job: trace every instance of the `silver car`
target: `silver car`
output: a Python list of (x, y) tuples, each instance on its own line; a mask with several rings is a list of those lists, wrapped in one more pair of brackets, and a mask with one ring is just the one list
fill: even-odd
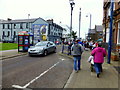
[(52, 52), (56, 52), (56, 46), (53, 42), (49, 41), (40, 41), (42, 42), (38, 42), (35, 46), (29, 48), (28, 51), (29, 56), (36, 55), (42, 55), (46, 56), (48, 53)]

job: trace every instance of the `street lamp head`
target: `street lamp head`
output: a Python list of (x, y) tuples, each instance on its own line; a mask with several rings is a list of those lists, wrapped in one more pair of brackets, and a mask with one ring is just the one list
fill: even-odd
[(73, 6), (75, 5), (74, 0), (69, 0), (70, 5)]
[(73, 0), (69, 0), (70, 3), (73, 3), (75, 1)]

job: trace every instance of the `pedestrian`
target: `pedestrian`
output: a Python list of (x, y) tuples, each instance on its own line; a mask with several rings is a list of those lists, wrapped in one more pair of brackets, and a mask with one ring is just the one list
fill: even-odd
[(96, 48), (92, 50), (91, 55), (94, 56), (94, 65), (98, 79), (99, 77), (99, 76), (102, 71), (102, 65), (104, 61), (104, 57), (106, 56), (106, 50), (100, 46), (102, 46), (102, 43), (98, 43), (98, 47), (96, 47)]
[(82, 45), (78, 44), (78, 41), (74, 41), (76, 42), (72, 45), (71, 49), (73, 57), (74, 63), (74, 68), (75, 72), (79, 72), (77, 71), (82, 69), (80, 67), (81, 63), (81, 56), (83, 52), (83, 50)]
[(62, 53), (64, 53), (64, 41), (62, 41)]
[(70, 43), (68, 45), (68, 55), (71, 55), (71, 47), (73, 44), (71, 40)]
[(94, 58), (91, 54), (88, 59), (88, 61), (91, 65), (90, 68), (92, 73), (94, 69)]

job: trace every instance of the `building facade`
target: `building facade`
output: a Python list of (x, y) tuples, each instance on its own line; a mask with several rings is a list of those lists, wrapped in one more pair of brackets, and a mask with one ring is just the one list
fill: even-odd
[(41, 18), (37, 18), (33, 19), (28, 19), (12, 20), (11, 19), (5, 20), (1, 20), (0, 23), (0, 41), (12, 41), (17, 42), (18, 34), (18, 32), (25, 31), (32, 32), (34, 35), (34, 43), (35, 43), (39, 40), (37, 39), (44, 40), (49, 40), (55, 42), (57, 40), (61, 41), (59, 40), (61, 40), (63, 28), (60, 26), (52, 22), (53, 23), (50, 23)]
[[(114, 2), (113, 15), (113, 21), (112, 36), (112, 50), (115, 51), (119, 51), (120, 47), (120, 1), (118, 2)], [(110, 26), (110, 16), (111, 8), (111, 4), (110, 0), (104, 0), (103, 4), (104, 2), (103, 6), (104, 4), (103, 9), (103, 35), (104, 37), (103, 38), (105, 43), (108, 43), (109, 41)]]
[(102, 39), (103, 37), (103, 26), (101, 25), (95, 25), (95, 28), (93, 29), (89, 29), (88, 36), (87, 35), (87, 40), (89, 41), (93, 40), (91, 41), (97, 41), (98, 39)]
[(54, 42), (54, 44), (57, 40), (57, 42), (61, 42), (62, 40), (63, 28), (59, 25), (53, 22), (53, 19), (47, 20), (48, 24), (49, 22), (48, 33), (48, 40)]

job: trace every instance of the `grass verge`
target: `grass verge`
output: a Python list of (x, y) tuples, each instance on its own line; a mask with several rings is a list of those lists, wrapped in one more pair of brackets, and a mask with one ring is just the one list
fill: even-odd
[(17, 49), (18, 49), (18, 44), (16, 43), (0, 43), (0, 51), (8, 50)]

